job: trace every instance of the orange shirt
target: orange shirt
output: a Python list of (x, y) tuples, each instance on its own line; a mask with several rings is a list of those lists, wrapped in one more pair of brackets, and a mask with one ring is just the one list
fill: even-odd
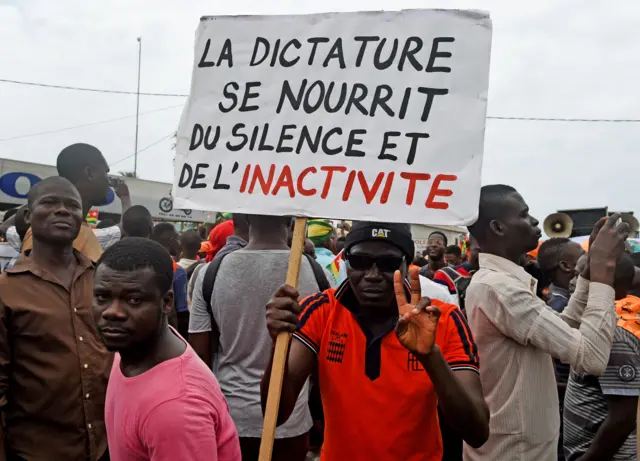
[(640, 325), (639, 321), (640, 309), (640, 298), (630, 295), (626, 295), (628, 296), (620, 300), (616, 301), (615, 305), (618, 318), (617, 326), (621, 327), (628, 331), (640, 339)]
[[(358, 321), (358, 304), (347, 280), (338, 288), (309, 296), (301, 302), (302, 311), (295, 337), (306, 345), (318, 356), (319, 380), (325, 418), (325, 437), (321, 457), (321, 461), (388, 461), (440, 461), (442, 457), (442, 443), (437, 414), (437, 397), (430, 379), (419, 362), (399, 342), (395, 334), (395, 319), (390, 319), (386, 334), (376, 337)], [(478, 370), (479, 364), (477, 347), (463, 314), (458, 307), (432, 300), (442, 311), (435, 340), (452, 370)]]

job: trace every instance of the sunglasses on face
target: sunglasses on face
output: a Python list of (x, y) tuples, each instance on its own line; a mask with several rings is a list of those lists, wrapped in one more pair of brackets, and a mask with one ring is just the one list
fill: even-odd
[(365, 255), (361, 255), (347, 254), (346, 257), (348, 263), (351, 268), (358, 271), (366, 271), (372, 268), (374, 264), (382, 272), (392, 273), (399, 270), (405, 258), (396, 256), (382, 256), (376, 257)]

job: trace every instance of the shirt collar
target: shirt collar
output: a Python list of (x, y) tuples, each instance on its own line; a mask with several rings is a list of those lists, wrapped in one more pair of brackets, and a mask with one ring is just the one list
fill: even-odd
[[(9, 274), (16, 274), (30, 272), (38, 277), (42, 278), (42, 269), (31, 256), (31, 249), (25, 251), (24, 255), (18, 259), (14, 265), (3, 272)], [(73, 251), (79, 266), (78, 269), (82, 272), (90, 268), (94, 268), (96, 264), (83, 254), (75, 249)]]
[(561, 296), (567, 299), (569, 299), (570, 295), (570, 291), (568, 289), (557, 286), (553, 284), (549, 285), (549, 289), (552, 294)]
[(479, 258), (479, 264), (481, 269), (491, 270), (492, 271), (505, 273), (517, 279), (525, 284), (529, 289), (534, 289), (537, 281), (520, 266), (504, 258), (492, 254), (484, 253), (480, 253)]
[(235, 244), (240, 245), (243, 247), (247, 245), (246, 241), (240, 237), (232, 234), (228, 238), (227, 236), (226, 245)]

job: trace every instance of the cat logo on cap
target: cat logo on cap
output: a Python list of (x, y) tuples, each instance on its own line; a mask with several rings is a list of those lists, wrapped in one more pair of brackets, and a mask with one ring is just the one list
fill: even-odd
[(377, 238), (388, 238), (389, 236), (389, 232), (391, 232), (387, 229), (372, 229), (372, 237)]

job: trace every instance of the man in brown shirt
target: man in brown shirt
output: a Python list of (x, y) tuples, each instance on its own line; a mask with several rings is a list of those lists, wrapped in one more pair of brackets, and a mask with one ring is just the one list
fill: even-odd
[(92, 316), (93, 262), (72, 247), (84, 220), (80, 194), (68, 180), (53, 176), (36, 184), (29, 192), (28, 199), (33, 246), (14, 266), (0, 276), (0, 408), (3, 418), (0, 436), (0, 460), (57, 461), (94, 461), (108, 458), (104, 414), (105, 393), (112, 358), (97, 337)]

